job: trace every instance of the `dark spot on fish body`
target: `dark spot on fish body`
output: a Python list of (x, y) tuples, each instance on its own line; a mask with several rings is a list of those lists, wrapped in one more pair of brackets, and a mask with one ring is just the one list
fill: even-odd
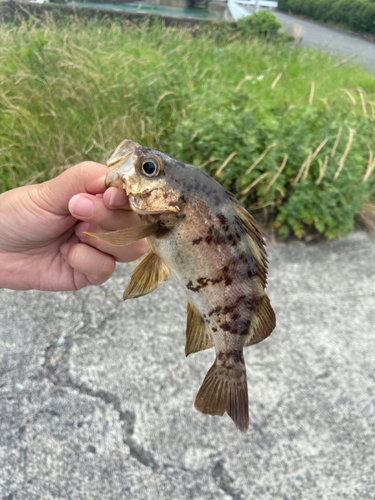
[(233, 281), (231, 277), (227, 275), (225, 277), (225, 285), (227, 286), (231, 285)]
[(191, 280), (187, 283), (186, 287), (190, 290), (195, 293), (199, 291), (200, 287), (199, 286), (195, 287), (194, 288), (193, 284)]
[(223, 323), (222, 323), (219, 325), (221, 329), (225, 332), (231, 332), (232, 328), (232, 325), (226, 321)]
[(194, 239), (192, 242), (193, 245), (197, 245), (201, 243), (203, 241), (203, 237), (199, 237), (199, 238)]
[(233, 234), (229, 234), (227, 237), (227, 240), (231, 246), (236, 246), (237, 244), (237, 242)]
[(194, 286), (192, 281), (190, 280), (186, 285), (188, 289), (194, 292), (198, 292), (203, 288), (204, 288), (210, 284), (213, 285), (220, 283), (224, 278), (221, 274), (220, 276), (216, 278), (212, 278), (202, 277), (197, 279), (197, 286)]
[(236, 312), (234, 312), (231, 317), (232, 321), (237, 321), (239, 318), (239, 314)]
[(210, 318), (213, 314), (219, 314), (221, 310), (221, 306), (217, 305), (219, 306), (217, 306), (209, 312), (209, 313)]
[(186, 214), (184, 213), (177, 213), (176, 215), (175, 213), (175, 218), (180, 219), (184, 219), (186, 216)]
[(223, 308), (222, 313), (225, 314), (231, 313), (231, 312), (235, 310), (238, 306), (237, 302), (230, 305), (227, 305)]
[(217, 217), (223, 225), (226, 224), (227, 224), (227, 220), (225, 216), (224, 215), (220, 213), (220, 214), (217, 215)]
[(224, 279), (223, 275), (219, 275), (218, 277), (210, 280), (213, 285), (220, 283)]
[[(221, 352), (217, 355), (217, 359), (220, 361), (229, 362), (230, 364), (235, 363), (239, 363), (243, 364), (244, 362), (243, 352), (239, 350), (232, 350), (234, 351)], [(223, 363), (229, 368), (231, 367), (226, 365), (228, 364), (227, 363)]]
[(218, 330), (216, 327), (212, 327), (212, 331), (216, 333)]
[(168, 193), (164, 193), (163, 195), (164, 199), (168, 198)]
[(206, 235), (205, 242), (209, 245), (213, 240), (213, 238), (211, 234), (210, 233), (207, 237)]
[(197, 279), (197, 282), (199, 286), (199, 288), (203, 288), (207, 286), (208, 285), (210, 280), (209, 279), (205, 277), (202, 277)]

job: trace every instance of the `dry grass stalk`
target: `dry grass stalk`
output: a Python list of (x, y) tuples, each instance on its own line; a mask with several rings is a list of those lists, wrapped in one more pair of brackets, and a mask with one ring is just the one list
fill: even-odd
[(318, 154), (327, 142), (329, 139), (327, 136), (322, 142), (316, 149), (312, 155), (312, 158), (310, 159), (314, 159)]
[(366, 106), (366, 102), (364, 96), (364, 91), (359, 87), (357, 87), (357, 90), (360, 96), (362, 106), (363, 114), (365, 118), (369, 118), (368, 117)]
[(212, 158), (208, 160), (199, 165), (199, 168), (203, 168), (211, 163), (216, 162), (214, 161), (218, 161), (221, 159), (219, 158)]
[(299, 180), (305, 168), (306, 162), (309, 157), (311, 151), (307, 157), (303, 162), (297, 175), (293, 181), (293, 183), (297, 183)]
[(315, 88), (315, 83), (313, 80), (311, 83), (311, 87), (309, 99), (309, 105), (312, 105), (313, 103)]
[(279, 176), (282, 172), (287, 162), (288, 158), (288, 154), (285, 154), (283, 161), (276, 173), (268, 185), (266, 189), (266, 192), (270, 189)]
[(354, 134), (354, 130), (352, 128), (348, 127), (349, 131), (349, 136), (347, 144), (344, 152), (339, 161), (339, 165), (337, 170), (334, 176), (335, 181), (338, 177), (344, 165), (345, 160), (349, 152), (353, 138)]
[(371, 149), (369, 147), (369, 160), (365, 175), (363, 179), (363, 182), (366, 182), (371, 174), (375, 166), (375, 161), (373, 153)]
[(354, 106), (355, 104), (356, 106), (356, 101), (353, 96), (350, 92), (350, 91), (344, 88), (339, 89), (341, 90), (347, 94)]
[(326, 155), (324, 161), (320, 174), (316, 182), (316, 185), (319, 185), (323, 178), (325, 174), (327, 167), (328, 163), (329, 155)]
[[(241, 192), (241, 194), (246, 195), (249, 193), (252, 188), (256, 185), (263, 179), (269, 175), (269, 172), (265, 172), (262, 174), (256, 179), (246, 188)], [(243, 202), (246, 198), (246, 196), (245, 196), (239, 201)]]
[(158, 99), (156, 103), (155, 108), (156, 109), (162, 100), (168, 95), (176, 95), (174, 96), (178, 95), (174, 92), (172, 91), (168, 91), (164, 93), (163, 93)]
[(274, 90), (278, 82), (282, 76), (283, 73), (281, 71), (277, 76), (273, 82), (271, 86), (271, 89)]
[(235, 89), (234, 92), (238, 92), (242, 86), (245, 82), (253, 79), (255, 77), (252, 75), (247, 75), (241, 80)]
[(261, 161), (264, 157), (271, 149), (277, 145), (277, 143), (272, 143), (271, 145), (264, 150), (258, 158), (245, 173), (246, 175), (250, 173)]
[(312, 159), (312, 151), (310, 151), (308, 155), (308, 156), (305, 161), (306, 161), (305, 168), (303, 174), (303, 179), (304, 181), (307, 177), (311, 163)]
[(226, 159), (215, 173), (215, 176), (220, 176), (220, 175), (224, 169), (229, 163), (236, 154), (239, 154), (235, 151), (231, 153)]
[(331, 157), (333, 158), (335, 154), (337, 147), (341, 137), (342, 131), (342, 127), (340, 126), (337, 134), (336, 139), (331, 152)]
[(347, 63), (353, 59), (357, 57), (357, 54), (353, 54), (343, 59), (337, 63), (336, 63), (334, 67), (336, 68)]

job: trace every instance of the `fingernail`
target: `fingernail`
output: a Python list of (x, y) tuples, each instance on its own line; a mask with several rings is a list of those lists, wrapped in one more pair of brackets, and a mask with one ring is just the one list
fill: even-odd
[(89, 199), (83, 196), (79, 195), (75, 195), (70, 199), (69, 204), (69, 209), (72, 215), (80, 217), (89, 217), (93, 214), (94, 210), (94, 203)]
[(114, 201), (117, 190), (114, 188), (110, 188), (111, 190), (111, 194), (109, 202), (109, 206), (113, 206), (114, 205)]
[(60, 253), (64, 256), (66, 255), (69, 249), (70, 245), (69, 243), (64, 243), (60, 248)]
[(90, 224), (86, 222), (79, 224), (76, 226), (75, 233), (80, 239), (84, 239), (87, 238), (87, 234), (83, 234), (88, 231), (90, 227)]

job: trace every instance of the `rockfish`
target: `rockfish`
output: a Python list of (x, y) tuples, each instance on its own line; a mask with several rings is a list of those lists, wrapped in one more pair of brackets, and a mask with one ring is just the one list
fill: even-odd
[(123, 140), (107, 163), (110, 170), (106, 180), (107, 187), (115, 186), (126, 190), (131, 208), (140, 216), (141, 226), (93, 236), (115, 245), (127, 245), (147, 236), (151, 250), (134, 271), (124, 294), (124, 299), (139, 297), (151, 292), (174, 274), (178, 279), (188, 298), (185, 355), (215, 346), (216, 359), (205, 378), (195, 400), (195, 408), (204, 414), (221, 415), (226, 411), (241, 431), (247, 430), (249, 423), (247, 382), (243, 348), (259, 342), (268, 337), (275, 327), (275, 315), (266, 292), (267, 258), (265, 243), (254, 219), (236, 198), (202, 170), (149, 147), (143, 147), (131, 140)]

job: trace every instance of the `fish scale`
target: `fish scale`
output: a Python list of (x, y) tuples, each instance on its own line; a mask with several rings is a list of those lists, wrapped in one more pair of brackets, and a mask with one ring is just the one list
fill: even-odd
[(139, 214), (141, 226), (93, 236), (112, 244), (124, 246), (147, 236), (151, 250), (133, 272), (124, 294), (124, 299), (135, 298), (150, 293), (175, 273), (188, 298), (185, 354), (187, 355), (215, 346), (216, 358), (199, 389), (195, 402), (195, 408), (205, 414), (222, 415), (227, 412), (240, 430), (245, 431), (249, 426), (248, 395), (243, 348), (259, 342), (269, 336), (276, 324), (275, 315), (265, 291), (267, 271), (267, 258), (264, 241), (255, 221), (235, 197), (204, 172), (152, 148), (143, 147), (131, 140), (125, 140), (118, 147), (107, 163), (110, 170), (106, 183), (126, 190), (132, 210)]

